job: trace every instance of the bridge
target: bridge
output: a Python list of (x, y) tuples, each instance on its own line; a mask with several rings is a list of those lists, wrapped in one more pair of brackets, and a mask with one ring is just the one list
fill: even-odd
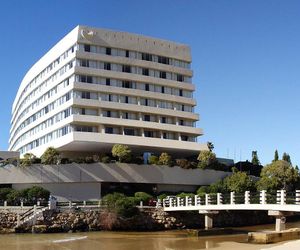
[(209, 229), (213, 227), (213, 216), (222, 210), (266, 210), (270, 216), (275, 216), (276, 220), (276, 231), (281, 231), (285, 229), (285, 224), (286, 216), (290, 216), (297, 212), (300, 212), (300, 190), (296, 190), (295, 192), (286, 192), (286, 190), (279, 190), (274, 193), (268, 193), (265, 190), (258, 193), (251, 193), (249, 190), (242, 194), (236, 194), (234, 191), (229, 194), (220, 194), (222, 193), (212, 194), (196, 195), (192, 197), (187, 196), (183, 198), (172, 196), (166, 198), (161, 201), (158, 201), (158, 207), (163, 207), (164, 211), (168, 212), (175, 211), (198, 211), (200, 213), (205, 215), (205, 228)]

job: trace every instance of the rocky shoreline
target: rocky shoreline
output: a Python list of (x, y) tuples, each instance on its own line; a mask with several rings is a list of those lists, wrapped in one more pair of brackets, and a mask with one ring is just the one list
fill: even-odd
[[(17, 214), (13, 213), (0, 213), (0, 233), (51, 233), (74, 232), (99, 231), (153, 231), (177, 229), (199, 229), (204, 228), (204, 215), (194, 212), (165, 212), (161, 209), (140, 209), (138, 214), (130, 218), (119, 217), (115, 213), (104, 210), (88, 211), (82, 210), (77, 211), (72, 209), (64, 211), (56, 211), (52, 210), (44, 211), (33, 226), (27, 223), (15, 228), (17, 221)], [(266, 214), (268, 212), (260, 211), (239, 211), (231, 212), (222, 210), (219, 214), (214, 216), (214, 226), (219, 227), (246, 226), (273, 223), (274, 219)]]

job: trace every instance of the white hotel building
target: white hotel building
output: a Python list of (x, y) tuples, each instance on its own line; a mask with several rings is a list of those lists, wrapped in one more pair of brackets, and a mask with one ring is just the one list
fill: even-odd
[(168, 41), (122, 32), (118, 32), (81, 26), (77, 26), (40, 59), (26, 74), (20, 86), (13, 104), (9, 144), (9, 150), (19, 151), (23, 154), (29, 152), (40, 156), (48, 146), (52, 146), (68, 154), (87, 152), (110, 152), (113, 144), (125, 144), (130, 146), (135, 153), (149, 152), (156, 153), (166, 152), (184, 156), (195, 155), (201, 150), (207, 150), (207, 145), (197, 143), (197, 137), (204, 133), (194, 125), (199, 119), (199, 115), (193, 112), (197, 102), (192, 98), (195, 87), (192, 82), (191, 55), (189, 46)]

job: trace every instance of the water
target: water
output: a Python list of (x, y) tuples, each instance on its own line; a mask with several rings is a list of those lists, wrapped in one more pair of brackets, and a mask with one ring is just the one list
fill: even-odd
[[(223, 236), (198, 237), (187, 237), (185, 231), (166, 231), (164, 232), (97, 232), (66, 234), (28, 234), (6, 235), (0, 235), (0, 250), (141, 250), (184, 250), (215, 249), (230, 250), (235, 249), (250, 250), (267, 249), (280, 244), (262, 245), (247, 244), (247, 235), (243, 234)], [(245, 227), (239, 229), (252, 230), (273, 229), (275, 225), (263, 225), (265, 226)], [(288, 224), (288, 227), (300, 227), (300, 222)]]

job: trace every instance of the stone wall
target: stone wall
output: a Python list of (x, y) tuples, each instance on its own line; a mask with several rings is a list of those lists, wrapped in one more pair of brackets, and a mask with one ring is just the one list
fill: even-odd
[[(139, 214), (131, 218), (125, 218), (119, 217), (114, 213), (103, 210), (93, 211), (82, 211), (68, 210), (63, 212), (47, 211), (38, 219), (36, 225), (32, 227), (24, 225), (16, 230), (18, 232), (30, 232), (32, 231), (38, 233), (49, 232), (68, 232), (91, 231), (109, 230), (122, 231), (151, 231), (175, 229), (199, 229), (204, 228), (204, 215), (200, 214), (197, 212), (171, 212), (165, 212), (161, 209), (142, 209)], [(268, 216), (267, 212), (259, 211), (237, 211), (233, 212), (223, 211), (214, 216), (214, 227), (221, 227), (244, 226), (272, 223), (274, 218)]]

